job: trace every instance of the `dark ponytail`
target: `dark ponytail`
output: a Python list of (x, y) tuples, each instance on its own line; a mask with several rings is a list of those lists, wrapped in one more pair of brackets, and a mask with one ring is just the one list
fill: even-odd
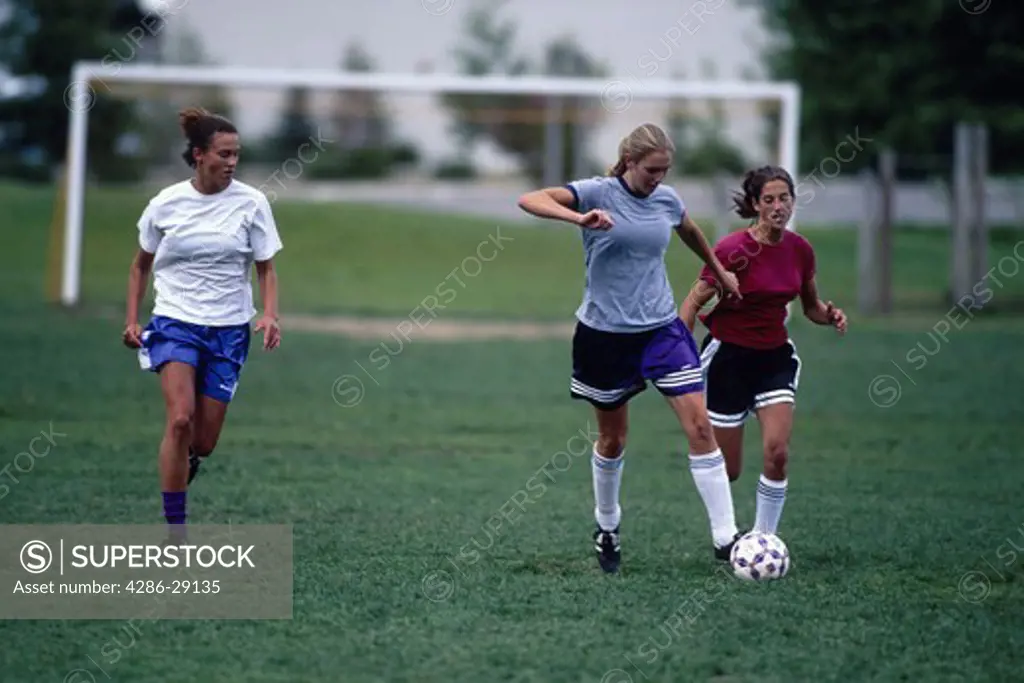
[(745, 174), (741, 189), (742, 187), (742, 193), (734, 193), (733, 201), (736, 213), (742, 218), (747, 219), (755, 218), (758, 215), (754, 205), (759, 195), (759, 191), (755, 191), (754, 186), (754, 175), (755, 171), (749, 171)]
[(788, 172), (777, 166), (765, 166), (750, 170), (745, 175), (741, 187), (742, 193), (734, 193), (733, 200), (735, 211), (741, 218), (748, 219), (756, 218), (758, 214), (755, 204), (760, 198), (764, 187), (769, 181), (780, 180), (786, 182), (791, 195), (795, 193), (793, 180)]
[(187, 147), (181, 156), (189, 166), (194, 168), (196, 164), (192, 151), (197, 148), (203, 151), (207, 150), (214, 135), (219, 132), (230, 133), (237, 133), (236, 126), (225, 118), (211, 113), (200, 107), (189, 107), (179, 112), (179, 124), (187, 141)]

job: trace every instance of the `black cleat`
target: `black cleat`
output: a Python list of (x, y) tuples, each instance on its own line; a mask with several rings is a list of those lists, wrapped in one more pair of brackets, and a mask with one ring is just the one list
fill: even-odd
[(598, 526), (594, 533), (595, 549), (598, 561), (602, 569), (607, 573), (614, 573), (618, 571), (621, 558), (619, 536), (619, 528), (617, 527), (611, 531), (605, 531)]
[(197, 475), (201, 464), (201, 459), (191, 448), (189, 451), (189, 463), (188, 484), (190, 484)]
[(724, 546), (714, 546), (714, 555), (717, 560), (729, 562), (731, 558), (731, 552), (736, 542), (748, 532), (742, 531), (738, 531), (730, 542)]

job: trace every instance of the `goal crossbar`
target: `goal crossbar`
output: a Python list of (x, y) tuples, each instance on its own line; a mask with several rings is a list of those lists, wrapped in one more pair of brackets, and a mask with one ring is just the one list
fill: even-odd
[(150, 64), (118, 64), (114, 70), (100, 62), (78, 62), (73, 69), (72, 82), (93, 80), (161, 84), (283, 88), (298, 86), (310, 88), (430, 93), (442, 92), (488, 94), (527, 94), (601, 97), (613, 86), (635, 84), (630, 93), (634, 98), (709, 97), (724, 99), (782, 99), (799, 94), (799, 86), (793, 82), (672, 80), (651, 78), (640, 80), (635, 77), (577, 77), (435, 74), (398, 73), (303, 69), (275, 69), (244, 67), (200, 67)]
[(94, 61), (82, 61), (74, 65), (66, 95), (70, 113), (65, 182), (66, 188), (61, 295), (61, 303), (70, 307), (79, 301), (84, 198), (86, 171), (86, 141), (89, 111), (95, 94), (92, 82), (264, 88), (306, 87), (311, 89), (360, 90), (381, 92), (537, 95), (551, 98), (581, 96), (600, 98), (608, 96), (612, 91), (627, 89), (631, 99), (707, 98), (729, 100), (778, 100), (780, 104), (780, 164), (795, 176), (798, 153), (800, 87), (794, 82), (705, 81), (650, 79), (639, 81), (634, 77), (568, 78), (563, 77), (359, 72), (328, 70), (126, 64), (109, 65)]

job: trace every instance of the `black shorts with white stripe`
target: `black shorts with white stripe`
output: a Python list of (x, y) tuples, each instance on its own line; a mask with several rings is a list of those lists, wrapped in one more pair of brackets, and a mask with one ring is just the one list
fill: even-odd
[(722, 341), (708, 335), (701, 345), (701, 363), (705, 374), (707, 407), (710, 421), (713, 426), (723, 428), (741, 426), (749, 415), (761, 408), (778, 403), (794, 403), (799, 380), (801, 362), (792, 340), (774, 349), (753, 349)]
[(577, 321), (572, 344), (573, 369), (569, 392), (574, 399), (586, 400), (599, 409), (612, 410), (624, 405), (634, 396), (645, 390), (649, 380), (663, 396), (678, 396), (703, 390), (703, 378), (698, 350), (692, 335), (678, 316), (660, 327), (640, 332), (611, 332), (598, 330)]

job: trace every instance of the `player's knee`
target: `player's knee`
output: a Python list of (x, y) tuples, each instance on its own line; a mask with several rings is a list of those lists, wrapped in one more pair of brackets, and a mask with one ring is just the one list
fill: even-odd
[(784, 442), (769, 442), (765, 448), (765, 470), (768, 475), (776, 475), (770, 478), (780, 479), (785, 477), (788, 460), (788, 444)]
[(191, 410), (184, 408), (179, 408), (171, 411), (168, 416), (167, 423), (168, 431), (180, 438), (191, 438), (193, 422), (193, 414)]
[(691, 417), (685, 421), (685, 431), (688, 439), (694, 452), (702, 453), (706, 452), (712, 448), (715, 442), (713, 429), (706, 414), (699, 414)]
[(597, 451), (602, 457), (609, 458), (617, 458), (624, 450), (626, 443), (626, 436), (624, 432), (617, 431), (610, 433), (600, 433), (597, 440)]
[(738, 481), (741, 475), (741, 467), (738, 465), (730, 465), (727, 460), (726, 469), (727, 475), (730, 482)]

